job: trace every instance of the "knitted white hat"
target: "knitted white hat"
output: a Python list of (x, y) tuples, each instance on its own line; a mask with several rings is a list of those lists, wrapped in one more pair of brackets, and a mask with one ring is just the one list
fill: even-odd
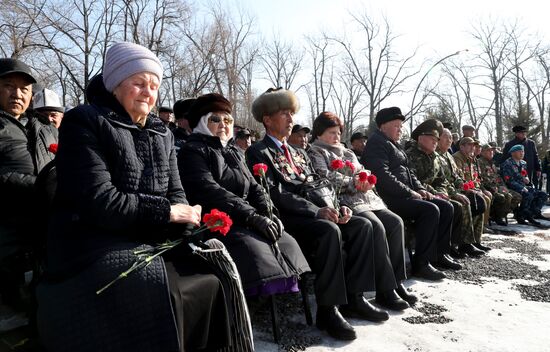
[(115, 44), (108, 49), (104, 63), (103, 70), (103, 81), (106, 88), (109, 92), (113, 92), (116, 87), (123, 81), (134, 74), (142, 72), (149, 72), (154, 74), (159, 78), (159, 82), (161, 82), (163, 74), (162, 64), (156, 55), (148, 49), (138, 44), (125, 42)]

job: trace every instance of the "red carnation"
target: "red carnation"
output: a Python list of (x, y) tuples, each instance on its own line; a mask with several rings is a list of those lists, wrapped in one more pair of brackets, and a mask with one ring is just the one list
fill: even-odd
[(354, 165), (351, 161), (347, 160), (345, 162), (345, 167), (349, 168), (352, 174), (353, 174), (355, 170), (355, 166)]
[(469, 182), (465, 182), (464, 184), (463, 182), (462, 188), (464, 191), (468, 191), (470, 189), (470, 185)]
[(258, 163), (253, 166), (253, 174), (256, 176), (263, 176), (267, 172), (268, 168), (266, 164), (262, 163)]
[(368, 183), (374, 185), (377, 183), (377, 177), (373, 174), (372, 174), (367, 177), (367, 179)]
[(469, 184), (470, 189), (474, 189), (476, 187), (474, 182), (471, 180), (468, 182)]
[(232, 220), (230, 218), (227, 214), (216, 209), (212, 209), (210, 213), (203, 215), (203, 221), (207, 227), (212, 233), (217, 231), (221, 233), (224, 237), (228, 232), (232, 224)]
[(359, 180), (360, 182), (364, 182), (368, 181), (368, 176), (367, 172), (363, 171), (361, 171), (360, 173), (359, 171), (358, 177), (359, 175)]
[(48, 150), (50, 152), (54, 154), (56, 154), (58, 149), (58, 145), (57, 143), (53, 143), (49, 145)]
[(478, 174), (476, 171), (473, 175), (473, 178), (477, 179), (479, 175)]
[(342, 160), (336, 159), (331, 162), (331, 168), (334, 170), (338, 170), (343, 168), (344, 166), (344, 162)]
[(504, 178), (507, 182), (510, 178), (510, 176), (506, 176), (508, 175), (504, 176)]
[(527, 175), (527, 171), (528, 170), (522, 169), (520, 173), (521, 173), (521, 176), (526, 177)]

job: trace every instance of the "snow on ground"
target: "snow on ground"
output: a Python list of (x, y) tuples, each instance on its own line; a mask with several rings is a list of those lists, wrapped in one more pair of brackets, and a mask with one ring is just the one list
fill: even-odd
[[(485, 261), (493, 261), (505, 269), (519, 264), (518, 277), (502, 279), (503, 275), (481, 270), (478, 283), (465, 279), (446, 279), (439, 284), (411, 279), (406, 284), (420, 299), (420, 304), (403, 312), (393, 313), (386, 323), (374, 323), (357, 320), (350, 320), (358, 335), (357, 340), (350, 342), (337, 341), (313, 327), (303, 325), (300, 334), (315, 336), (318, 341), (304, 350), (309, 352), (332, 351), (360, 352), (401, 351), (430, 352), (463, 351), (504, 352), (508, 351), (535, 352), (550, 351), (550, 303), (525, 300), (516, 285), (530, 286), (544, 283), (543, 288), (550, 290), (550, 231), (516, 224), (511, 219), (508, 227), (496, 227), (507, 233), (484, 235), (484, 241), (489, 245), (493, 244), (496, 248), (490, 251)], [(256, 350), (268, 352), (284, 350), (299, 351), (303, 348), (290, 349), (275, 345), (269, 330), (256, 333)], [(465, 259), (465, 270), (479, 270), (479, 266), (469, 262), (477, 259)], [(297, 315), (290, 320), (304, 322), (303, 316)], [(546, 207), (546, 216), (550, 217), (550, 208)], [(521, 247), (527, 242), (536, 246)], [(550, 221), (543, 222), (550, 227)], [(528, 273), (524, 274), (525, 267)]]

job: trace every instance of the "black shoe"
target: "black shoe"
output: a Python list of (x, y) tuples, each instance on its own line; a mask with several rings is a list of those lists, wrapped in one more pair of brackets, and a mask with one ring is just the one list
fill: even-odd
[(462, 269), (462, 265), (458, 263), (453, 260), (447, 255), (446, 256), (445, 254), (440, 257), (435, 265), (438, 267), (444, 268), (445, 269), (458, 270)]
[(446, 278), (446, 275), (442, 272), (433, 267), (429, 262), (425, 264), (415, 268), (413, 268), (412, 275), (417, 277), (431, 281), (438, 281), (442, 280)]
[(411, 306), (415, 304), (418, 300), (418, 298), (414, 295), (408, 292), (408, 291), (405, 286), (401, 283), (400, 282), (395, 290), (397, 294)]
[(338, 310), (337, 306), (318, 306), (316, 320), (316, 325), (318, 329), (322, 330), (326, 330), (329, 335), (336, 339), (341, 340), (353, 340), (357, 338), (356, 332), (353, 328), (342, 316)]
[(452, 246), (449, 253), (452, 258), (457, 259), (463, 259), (467, 256), (465, 252), (460, 250), (460, 246), (459, 248)]
[(516, 218), (517, 224), (522, 225), (528, 225), (528, 223), (526, 222), (524, 218), (520, 217), (515, 216), (517, 217)]
[(503, 226), (507, 226), (507, 224), (504, 219), (500, 218), (498, 219), (496, 219), (494, 220), (497, 225)]
[(533, 217), (534, 219), (547, 220), (547, 221), (550, 220), (550, 219), (544, 216), (540, 213), (537, 214)]
[(377, 292), (375, 302), (383, 307), (391, 310), (400, 311), (404, 310), (410, 307), (408, 303), (399, 296), (394, 290), (391, 290), (386, 292)]
[(463, 244), (459, 246), (459, 250), (464, 253), (471, 257), (477, 257), (486, 254), (485, 251), (479, 249), (473, 245), (471, 244)]
[(487, 252), (491, 250), (491, 248), (487, 246), (485, 246), (480, 243), (473, 243), (473, 246), (478, 249), (482, 251)]
[(545, 226), (541, 224), (541, 223), (537, 221), (532, 217), (530, 217), (526, 218), (526, 219), (529, 224), (534, 226), (537, 227), (541, 228)]
[(343, 316), (347, 317), (356, 318), (362, 319), (374, 322), (378, 322), (385, 321), (389, 319), (389, 314), (384, 310), (377, 308), (374, 306), (364, 298), (362, 293), (348, 298), (348, 304), (340, 307), (340, 310)]

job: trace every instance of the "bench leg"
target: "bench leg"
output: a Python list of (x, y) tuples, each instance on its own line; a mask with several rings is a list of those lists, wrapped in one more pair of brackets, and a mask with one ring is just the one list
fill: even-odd
[(305, 277), (301, 277), (303, 278), (299, 281), (299, 287), (301, 292), (306, 322), (309, 326), (313, 326), (313, 321), (310, 307), (308, 297), (308, 291), (307, 282)]
[(270, 295), (269, 297), (271, 313), (274, 342), (278, 344), (280, 340), (280, 334), (278, 322), (277, 307), (276, 299), (275, 295)]

